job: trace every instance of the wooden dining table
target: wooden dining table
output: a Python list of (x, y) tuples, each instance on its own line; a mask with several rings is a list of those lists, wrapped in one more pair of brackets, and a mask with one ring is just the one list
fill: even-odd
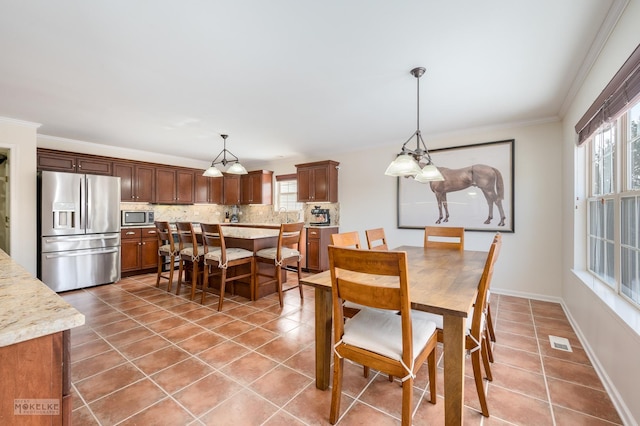
[[(400, 246), (393, 250), (407, 252), (409, 271), (410, 297), (412, 309), (443, 315), (445, 425), (459, 425), (463, 424), (465, 319), (474, 302), (488, 253), (481, 251), (464, 251), (445, 249), (428, 249), (412, 246)], [(329, 387), (332, 340), (332, 312), (331, 279), (330, 270), (303, 279), (301, 283), (315, 288), (316, 375), (316, 388), (325, 390)]]

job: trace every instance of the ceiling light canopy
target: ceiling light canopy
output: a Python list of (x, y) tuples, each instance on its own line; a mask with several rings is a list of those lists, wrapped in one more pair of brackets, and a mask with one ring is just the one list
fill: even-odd
[[(422, 67), (418, 67), (411, 70), (411, 74), (416, 78), (417, 84), (417, 129), (403, 145), (401, 151), (395, 160), (390, 163), (384, 175), (394, 176), (413, 177), (417, 182), (443, 181), (444, 179), (442, 175), (433, 163), (420, 132), (419, 118), (420, 98), (419, 80), (426, 70)], [(415, 150), (407, 149), (407, 144), (415, 137), (416, 141), (416, 146)]]
[[(203, 176), (212, 177), (219, 177), (223, 176), (222, 172), (233, 174), (248, 174), (247, 170), (240, 163), (238, 158), (226, 149), (226, 140), (229, 135), (223, 134), (221, 136), (224, 142), (223, 149), (213, 161), (211, 165), (203, 174)], [(227, 152), (232, 159), (227, 160)], [(226, 168), (228, 163), (230, 166)], [(219, 160), (221, 156), (223, 159)]]

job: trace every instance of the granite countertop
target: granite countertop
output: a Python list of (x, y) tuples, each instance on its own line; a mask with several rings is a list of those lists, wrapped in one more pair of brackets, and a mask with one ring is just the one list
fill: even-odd
[(62, 331), (85, 324), (85, 316), (79, 312), (43, 283), (29, 274), (26, 270), (7, 255), (4, 251), (0, 250), (0, 347), (8, 346), (17, 343)]
[(279, 229), (260, 228), (256, 228), (235, 226), (224, 226), (223, 233), (225, 238), (231, 238), (254, 239), (267, 238), (277, 236), (279, 235)]

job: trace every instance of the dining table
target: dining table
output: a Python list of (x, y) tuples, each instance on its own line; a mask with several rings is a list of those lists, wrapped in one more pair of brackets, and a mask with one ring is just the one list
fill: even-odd
[[(392, 250), (406, 252), (409, 270), (409, 295), (412, 309), (443, 315), (445, 425), (462, 425), (464, 401), (465, 335), (466, 318), (475, 300), (479, 284), (489, 252), (481, 251), (436, 249), (413, 246), (400, 246)], [(302, 279), (302, 284), (313, 287), (315, 291), (316, 388), (325, 390), (329, 387), (332, 344), (332, 311), (331, 274), (329, 270)]]

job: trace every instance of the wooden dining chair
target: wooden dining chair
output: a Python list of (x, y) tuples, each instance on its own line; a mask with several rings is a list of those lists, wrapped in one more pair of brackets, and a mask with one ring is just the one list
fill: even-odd
[[(489, 417), (489, 412), (483, 382), (481, 367), (481, 361), (484, 367), (487, 380), (492, 381), (492, 375), (489, 360), (489, 343), (487, 338), (485, 313), (487, 293), (493, 274), (494, 266), (501, 248), (501, 240), (499, 239), (491, 244), (481, 279), (478, 286), (478, 290), (475, 302), (467, 317), (465, 341), (465, 347), (470, 353), (474, 378), (482, 413), (485, 417)], [(425, 320), (434, 322), (437, 327), (438, 342), (443, 342), (443, 319), (441, 315), (412, 310), (414, 320), (419, 318)]]
[(176, 294), (178, 296), (182, 284), (183, 278), (186, 280), (187, 272), (187, 268), (191, 266), (190, 282), (191, 280), (191, 291), (190, 300), (194, 300), (196, 287), (201, 280), (201, 273), (203, 262), (203, 246), (198, 244), (196, 235), (193, 226), (191, 222), (176, 222), (176, 231), (178, 236), (179, 248), (179, 263), (178, 280)]
[[(329, 246), (328, 250), (332, 287), (332, 303), (334, 319), (334, 366), (330, 418), (331, 424), (335, 424), (339, 418), (343, 376), (343, 362), (345, 358), (402, 379), (402, 425), (411, 425), (413, 405), (413, 385), (416, 374), (427, 359), (430, 387), (430, 402), (436, 404), (436, 352), (437, 338), (435, 322), (412, 318), (409, 293), (407, 252), (361, 250)], [(343, 301), (349, 301), (373, 308), (363, 310), (345, 323), (343, 313)], [(382, 275), (393, 279), (391, 284), (375, 285)]]
[(255, 275), (255, 266), (254, 255), (252, 251), (240, 248), (227, 248), (224, 237), (223, 228), (220, 224), (201, 224), (202, 236), (204, 251), (203, 283), (202, 290), (201, 304), (204, 304), (210, 277), (212, 275), (220, 276), (219, 291), (218, 311), (221, 311), (223, 305), (226, 287), (227, 282), (232, 284), (232, 293), (234, 293), (233, 286), (235, 281), (248, 278), (250, 282), (250, 300), (255, 300), (253, 279)]
[(361, 245), (358, 232), (353, 230), (352, 232), (338, 233), (331, 234), (331, 238), (332, 244), (341, 247), (349, 247), (359, 249), (361, 248)]
[(384, 229), (382, 228), (377, 228), (375, 229), (365, 230), (366, 237), (368, 246), (369, 249), (374, 250), (388, 250)]
[[(487, 323), (487, 328), (490, 340), (493, 342), (496, 342), (496, 339), (494, 327), (490, 306), (490, 298), (491, 292), (489, 287), (487, 291), (486, 311)], [(502, 236), (500, 233), (496, 233), (494, 237), (493, 242), (500, 241), (501, 243)], [(490, 361), (493, 362), (493, 355), (489, 344), (489, 351)], [(497, 261), (497, 255), (496, 258)]]
[(447, 249), (464, 250), (464, 228), (460, 227), (449, 227), (427, 226), (425, 228), (424, 241), (424, 247), (427, 248)]
[[(296, 223), (281, 223), (277, 246), (262, 249), (257, 251), (255, 255), (256, 267), (255, 279), (254, 279), (256, 295), (259, 291), (260, 286), (276, 283), (279, 299), (280, 307), (283, 307), (283, 291), (288, 291), (297, 287), (299, 289), (300, 299), (303, 300), (303, 289), (300, 283), (301, 277), (301, 264), (302, 256), (299, 246), (304, 225), (303, 221)], [(283, 270), (288, 271), (297, 272), (298, 281), (297, 285), (283, 290), (282, 275)], [(260, 272), (259, 263), (274, 265), (266, 272)], [(266, 281), (260, 282), (260, 277), (267, 277)]]
[[(179, 250), (176, 248), (172, 231), (169, 222), (163, 221), (154, 221), (158, 242), (158, 261), (156, 283), (156, 287), (159, 287), (161, 278), (168, 280), (167, 292), (171, 292), (175, 267), (175, 261), (179, 254)], [(163, 273), (165, 268), (167, 268), (168, 276)]]

